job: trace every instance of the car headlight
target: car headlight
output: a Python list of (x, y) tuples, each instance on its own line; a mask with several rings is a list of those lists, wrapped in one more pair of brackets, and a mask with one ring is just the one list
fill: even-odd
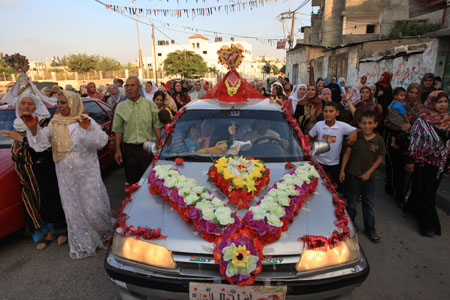
[(115, 234), (113, 240), (112, 249), (113, 253), (118, 256), (127, 259), (147, 264), (153, 266), (163, 268), (172, 269), (176, 268), (176, 264), (172, 257), (172, 252), (165, 247), (136, 239), (133, 237), (123, 237), (116, 233)]
[(359, 247), (358, 242), (356, 236), (355, 237), (342, 242), (338, 246), (331, 249), (328, 248), (324, 250), (308, 250), (304, 251), (300, 258), (300, 259), (296, 266), (296, 271), (306, 271), (328, 267), (341, 264), (352, 261), (358, 259), (359, 255)]

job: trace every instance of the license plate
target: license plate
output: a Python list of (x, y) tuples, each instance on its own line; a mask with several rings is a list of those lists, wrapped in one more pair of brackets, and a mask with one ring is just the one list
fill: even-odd
[(285, 300), (286, 296), (287, 288), (286, 286), (240, 286), (221, 284), (214, 284), (190, 282), (189, 289), (190, 294), (189, 297), (190, 300), (257, 300), (261, 299), (263, 300), (267, 299), (274, 300)]

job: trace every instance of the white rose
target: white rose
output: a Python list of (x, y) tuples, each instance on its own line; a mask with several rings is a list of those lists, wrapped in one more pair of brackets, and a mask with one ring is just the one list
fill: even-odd
[(269, 224), (276, 227), (281, 227), (283, 226), (283, 222), (276, 216), (272, 214), (267, 214), (266, 217)]
[(215, 215), (221, 225), (225, 225), (234, 223), (235, 219), (231, 217), (231, 212), (230, 208), (226, 207), (220, 207), (215, 210)]
[(259, 206), (253, 206), (249, 209), (253, 214), (253, 219), (255, 220), (259, 220), (264, 219), (266, 211), (265, 209)]
[(289, 197), (278, 197), (277, 200), (278, 204), (282, 205), (283, 206), (288, 206), (290, 205), (290, 201)]
[(210, 207), (204, 207), (202, 210), (202, 214), (204, 219), (209, 220), (213, 220), (215, 218), (214, 209)]
[(205, 199), (209, 200), (213, 198), (213, 195), (212, 195), (207, 192), (203, 192), (201, 195), (202, 200), (203, 199)]
[(211, 203), (215, 206), (213, 207), (219, 208), (224, 206), (224, 202), (223, 204), (222, 200), (219, 199), (215, 197), (211, 200)]
[(177, 180), (173, 177), (169, 177), (165, 179), (164, 184), (166, 187), (170, 188), (175, 187), (175, 186), (177, 182)]
[(188, 205), (191, 205), (199, 199), (199, 198), (196, 194), (192, 193), (190, 195), (184, 198), (184, 202)]
[(204, 208), (209, 208), (213, 209), (213, 206), (211, 202), (206, 200), (206, 202), (204, 199), (203, 201), (197, 202), (195, 207), (198, 209), (202, 210)]
[(261, 202), (260, 206), (264, 209), (270, 211), (276, 208), (279, 205), (275, 202), (269, 201), (265, 201), (265, 200), (264, 198)]
[(285, 209), (283, 207), (279, 206), (278, 207), (271, 211), (271, 215), (272, 214), (278, 217), (279, 218), (283, 217), (285, 214)]

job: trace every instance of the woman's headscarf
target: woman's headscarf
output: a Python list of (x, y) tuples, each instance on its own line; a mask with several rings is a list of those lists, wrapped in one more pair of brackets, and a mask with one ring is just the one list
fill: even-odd
[(104, 97), (104, 95), (103, 94), (98, 92), (97, 89), (92, 93), (90, 90), (93, 84), (95, 87), (95, 83), (91, 82), (90, 82), (86, 85), (87, 89), (87, 93), (88, 97), (93, 98), (95, 98), (103, 101)]
[[(147, 81), (144, 86), (143, 85), (141, 92), (142, 90), (142, 96), (147, 99), (152, 100), (153, 100), (154, 93), (158, 90), (157, 84), (156, 86), (152, 81)], [(148, 94), (145, 90), (145, 86), (149, 83), (151, 83), (152, 87), (152, 89)]]
[(114, 84), (110, 84), (109, 87), (112, 87), (116, 89), (117, 91), (117, 93), (115, 94), (110, 93), (110, 95), (107, 100), (107, 103), (114, 107), (117, 103), (119, 103), (122, 99), (123, 98), (121, 94), (118, 86)]
[[(191, 100), (196, 100), (202, 97), (206, 94), (206, 91), (204, 90), (202, 82), (199, 80), (197, 80), (194, 84), (194, 85), (190, 91), (188, 93), (189, 97), (190, 95)], [(196, 83), (200, 83), (201, 88), (198, 92), (196, 89)]]
[(343, 88), (342, 83), (346, 83), (346, 82), (345, 78), (342, 77), (338, 79), (337, 84), (339, 85), (341, 93), (344, 93), (346, 96), (347, 92), (347, 88), (345, 84)]
[(40, 92), (41, 92), (42, 95), (46, 96), (45, 93), (48, 89), (49, 92), (51, 90), (47, 87), (43, 87)]
[(314, 96), (312, 98), (308, 98), (308, 96), (307, 95), (303, 101), (307, 102), (306, 103), (306, 105), (310, 105), (315, 107), (316, 109), (316, 117), (321, 115), (323, 110), (323, 107), (322, 102), (319, 96), (319, 92), (318, 87), (316, 84), (312, 83), (307, 86), (314, 86), (316, 91)]
[[(435, 80), (435, 75), (432, 73), (427, 73), (422, 77), (420, 87), (421, 93), (428, 93), (434, 90)], [(429, 87), (425, 87), (424, 84), (425, 79), (427, 79), (428, 78), (432, 78), (433, 80), (433, 84)]]
[(329, 94), (330, 96), (330, 100), (332, 100), (332, 93), (331, 89), (327, 88), (324, 88), (321, 93), (320, 96), (321, 99), (323, 99), (323, 97), (325, 94)]
[(64, 158), (66, 154), (72, 150), (72, 143), (70, 138), (69, 133), (68, 125), (76, 122), (83, 117), (87, 117), (87, 115), (83, 114), (84, 110), (84, 107), (79, 94), (69, 91), (60, 91), (67, 99), (68, 105), (70, 108), (70, 112), (69, 116), (63, 116), (59, 113), (54, 115), (49, 125), (50, 129), (51, 141), (52, 145), (53, 159), (56, 162)]
[[(411, 83), (408, 87), (406, 91), (406, 103), (405, 107), (408, 113), (412, 115), (412, 119), (416, 119), (419, 115), (423, 105), (421, 101), (421, 89), (420, 85), (416, 83)], [(418, 90), (418, 94), (417, 99), (414, 100), (416, 101), (410, 101), (408, 100), (408, 96), (411, 90), (414, 90), (412, 89), (416, 89)]]
[[(285, 94), (283, 85), (278, 81), (277, 81), (273, 83), (272, 86), (275, 85), (279, 85), (281, 88), (283, 95), (286, 96), (286, 94)], [(273, 94), (273, 90), (271, 88), (271, 94)]]
[(391, 88), (390, 81), (391, 83), (391, 78), (392, 76), (390, 72), (383, 72), (379, 79), (376, 83), (381, 86), (384, 90)]
[(33, 117), (37, 117), (39, 121), (50, 117), (50, 114), (46, 107), (42, 102), (36, 95), (29, 93), (25, 93), (20, 96), (16, 106), (16, 118), (14, 121), (13, 125), (14, 129), (18, 132), (25, 132), (27, 128), (21, 117), (21, 113), (19, 109), (19, 102), (25, 98), (31, 98), (33, 101), (35, 105), (35, 110), (32, 114)]
[(366, 79), (366, 83), (365, 84), (361, 83), (362, 76), (363, 77), (365, 76), (367, 78), (367, 75), (365, 74), (361, 74), (361, 75), (358, 82), (357, 86), (358, 90), (362, 90), (360, 89), (363, 88), (365, 86), (367, 86), (367, 81)]
[(439, 91), (434, 91), (429, 94), (427, 99), (424, 104), (421, 111), (420, 116), (423, 119), (434, 127), (446, 131), (450, 131), (450, 117), (447, 111), (443, 113), (436, 111), (435, 107), (436, 103), (440, 98), (445, 97), (448, 99), (448, 94), (441, 90), (437, 90)]

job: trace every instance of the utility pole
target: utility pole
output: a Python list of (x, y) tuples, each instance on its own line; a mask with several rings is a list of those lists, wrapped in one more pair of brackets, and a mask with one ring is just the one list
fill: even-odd
[(292, 11), (288, 10), (290, 11), (281, 14), (280, 17), (281, 22), (282, 20), (291, 19), (291, 32), (289, 35), (289, 42), (288, 40), (289, 46), (289, 50), (293, 48), (295, 45), (294, 46), (295, 32), (295, 16), (296, 12), (294, 11)]
[(138, 19), (136, 5), (136, 0), (134, 1), (133, 2), (135, 10), (135, 17), (137, 29), (137, 34), (139, 57), (139, 68), (141, 71), (142, 77), (143, 75), (143, 63), (142, 52), (140, 44), (139, 28), (138, 23)]
[(154, 60), (153, 69), (155, 76), (155, 80), (157, 86), (158, 83), (157, 67), (156, 58), (156, 54), (157, 56), (156, 50), (155, 39), (154, 28), (154, 24), (152, 21), (152, 31), (153, 49), (153, 56)]

